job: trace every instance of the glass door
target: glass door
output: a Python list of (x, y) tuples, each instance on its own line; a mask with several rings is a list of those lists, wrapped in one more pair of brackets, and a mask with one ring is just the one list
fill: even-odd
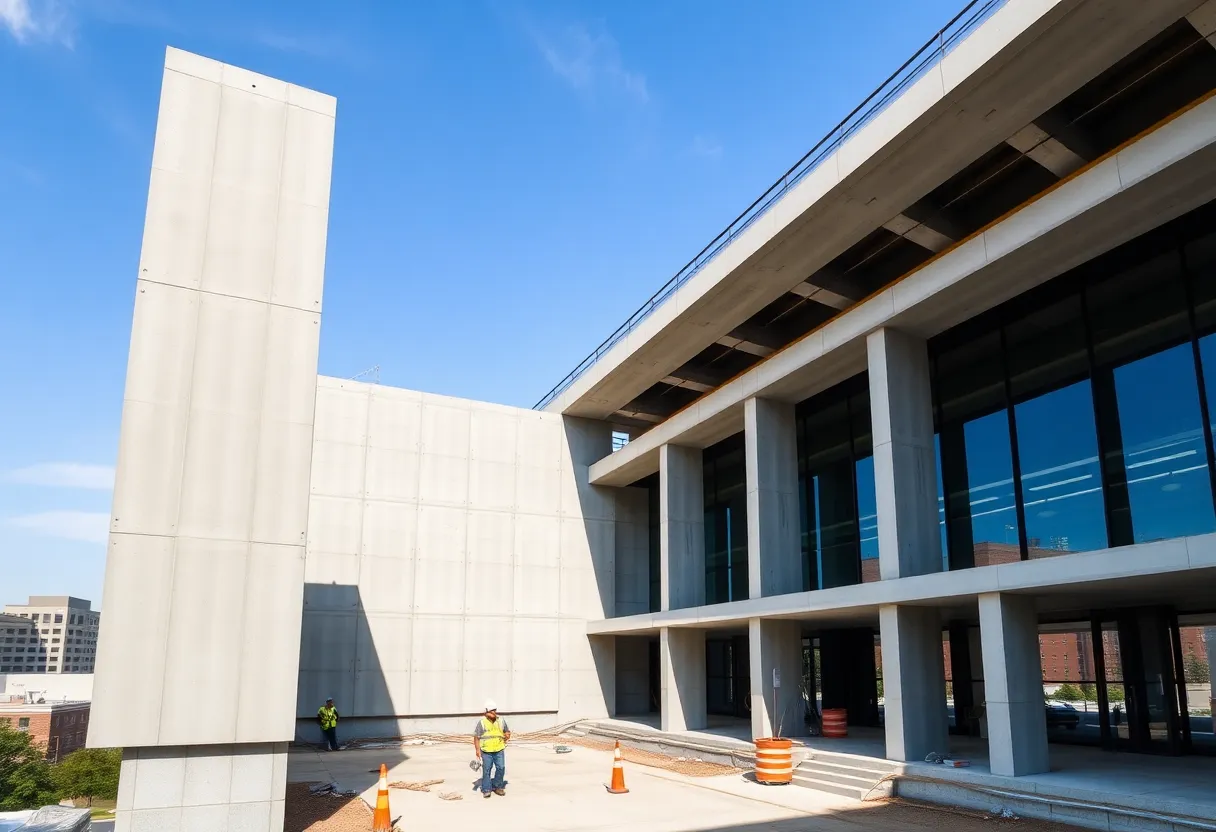
[(1180, 694), (1185, 688), (1176, 658), (1178, 630), (1174, 616), (1167, 610), (1140, 608), (1105, 616), (1094, 623), (1095, 641), (1100, 637), (1102, 668), (1098, 693), (1100, 724), (1104, 747), (1140, 753), (1183, 754), (1189, 751), (1190, 732), (1181, 717)]

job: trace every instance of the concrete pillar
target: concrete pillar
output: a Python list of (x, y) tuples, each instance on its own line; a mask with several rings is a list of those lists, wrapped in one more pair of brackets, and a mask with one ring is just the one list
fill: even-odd
[(706, 643), (704, 630), (685, 628), (661, 628), (660, 635), (661, 710), (661, 731), (699, 730), (707, 727), (707, 714)]
[[(774, 620), (753, 618), (749, 620), (749, 646), (752, 732), (754, 738), (780, 736), (797, 737), (806, 735), (805, 708), (802, 696), (802, 635), (800, 623), (796, 621)], [(774, 669), (780, 676), (780, 688), (774, 689)]]
[(921, 761), (930, 753), (946, 754), (948, 750), (948, 717), (945, 696), (945, 676), (940, 615), (935, 608), (898, 605), (880, 607), (880, 627), (885, 706), (886, 755), (888, 759), (908, 762)]
[(878, 524), (880, 575), (883, 580), (941, 572), (941, 546), (937, 492), (932, 402), (926, 341), (895, 330), (884, 327), (867, 336)]
[(1006, 776), (1020, 776), (1048, 772), (1049, 763), (1038, 627), (1034, 598), (998, 593), (979, 595), (979, 605), (991, 773)]
[(664, 445), (660, 449), (660, 496), (661, 610), (669, 610), (703, 606), (705, 600), (704, 489), (702, 453), (701, 449)]
[(745, 444), (746, 466), (749, 598), (754, 598), (798, 592), (803, 590), (803, 565), (801, 556), (798, 499), (797, 441), (794, 405), (764, 399), (750, 398), (745, 403)]

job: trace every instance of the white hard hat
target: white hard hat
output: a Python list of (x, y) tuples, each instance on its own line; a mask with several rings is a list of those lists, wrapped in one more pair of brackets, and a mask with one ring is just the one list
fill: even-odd
[(497, 705), (493, 699), (486, 699), (484, 707), (484, 711), (488, 712), (497, 710)]

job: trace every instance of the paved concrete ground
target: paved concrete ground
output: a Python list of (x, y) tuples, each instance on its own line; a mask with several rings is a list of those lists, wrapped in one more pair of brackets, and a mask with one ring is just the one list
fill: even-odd
[[(633, 832), (687, 832), (714, 830), (737, 832), (802, 832), (861, 832), (865, 830), (938, 830), (945, 824), (952, 830), (991, 829), (994, 822), (899, 805), (863, 804), (797, 787), (764, 787), (735, 774), (709, 778), (691, 778), (658, 769), (630, 765), (625, 772), (630, 795), (609, 795), (604, 787), (611, 774), (611, 753), (576, 747), (570, 754), (557, 755), (551, 745), (514, 745), (508, 749), (506, 797), (482, 798), (474, 783), (475, 774), (467, 767), (472, 754), (471, 746), (446, 744), (395, 749), (369, 749), (329, 753), (292, 749), (287, 779), (292, 782), (332, 781), (361, 791), (374, 801), (379, 763), (390, 765), (389, 781), (445, 780), (429, 793), (391, 790), (391, 809), (404, 831), (428, 829), (459, 830), (598, 832), (617, 829)], [(1024, 828), (1040, 832), (1065, 828), (1027, 821)], [(439, 792), (456, 791), (464, 796), (461, 801), (444, 801)]]

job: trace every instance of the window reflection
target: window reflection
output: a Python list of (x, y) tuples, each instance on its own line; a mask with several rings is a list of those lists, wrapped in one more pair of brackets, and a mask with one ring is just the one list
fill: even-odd
[(1103, 506), (1101, 474), (1090, 384), (1085, 381), (1018, 404), (1015, 411), (1021, 472), (1021, 495), (1024, 507), (1028, 557), (1033, 558), (1104, 548), (1107, 544)]
[[(1110, 468), (1121, 464), (1122, 470), (1114, 469), (1109, 483), (1113, 525), (1117, 528), (1130, 528), (1131, 539), (1115, 543), (1140, 543), (1164, 538), (1207, 533), (1216, 527), (1192, 350), (1189, 342), (1113, 370), (1113, 380), (1118, 409), (1117, 426), (1120, 442), (1109, 449)], [(1114, 512), (1128, 512), (1130, 522), (1120, 523), (1113, 520)]]
[(804, 586), (809, 589), (824, 589), (878, 579), (876, 504), (867, 374), (862, 374), (803, 403), (798, 408), (799, 491), (804, 563)]

